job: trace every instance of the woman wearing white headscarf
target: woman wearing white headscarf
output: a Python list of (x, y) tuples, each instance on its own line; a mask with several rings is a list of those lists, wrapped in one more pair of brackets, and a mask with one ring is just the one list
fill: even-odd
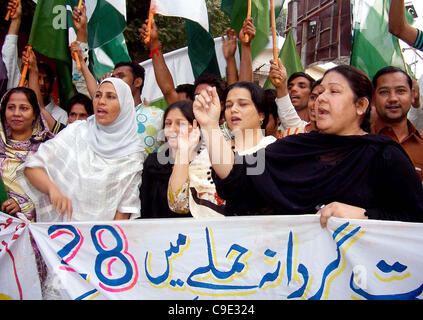
[(77, 121), (69, 125), (47, 144), (39, 148), (38, 152), (26, 161), (21, 171), (20, 179), (23, 187), (35, 204), (36, 210), (36, 221), (59, 221), (65, 219), (64, 214), (72, 221), (112, 220), (137, 218), (140, 213), (139, 189), (144, 158), (144, 150), (138, 136), (134, 103), (129, 86), (119, 78), (107, 78), (100, 83), (93, 100), (94, 114), (85, 121)]

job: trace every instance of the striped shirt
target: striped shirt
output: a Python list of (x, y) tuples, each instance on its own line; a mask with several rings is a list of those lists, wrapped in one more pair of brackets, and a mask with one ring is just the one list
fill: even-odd
[(418, 33), (415, 43), (414, 42), (413, 47), (419, 50), (423, 51), (423, 31), (419, 29), (418, 28)]

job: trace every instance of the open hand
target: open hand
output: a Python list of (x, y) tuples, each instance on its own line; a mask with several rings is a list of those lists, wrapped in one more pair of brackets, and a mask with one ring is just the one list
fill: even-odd
[(202, 129), (206, 129), (220, 126), (219, 125), (219, 120), (221, 111), (221, 107), (220, 100), (215, 87), (208, 87), (207, 90), (202, 90), (196, 97), (193, 104), (193, 109), (195, 117), (199, 124)]

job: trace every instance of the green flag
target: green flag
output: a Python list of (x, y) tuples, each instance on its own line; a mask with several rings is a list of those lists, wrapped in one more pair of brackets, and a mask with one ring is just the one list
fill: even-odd
[[(122, 33), (126, 26), (126, 1), (122, 0), (85, 0), (84, 2), (86, 7), (88, 36), (88, 45), (90, 49), (101, 47), (105, 44), (114, 39)], [(68, 13), (68, 25), (71, 30), (73, 28), (72, 19), (72, 9), (78, 5), (79, 0), (65, 0), (66, 2)]]
[(7, 190), (1, 177), (0, 178), (0, 205), (4, 203), (3, 202), (9, 199), (9, 196)]
[(215, 50), (215, 45), (214, 40), (210, 32), (207, 31), (197, 23), (187, 19), (185, 21), (188, 52), (194, 76), (195, 79), (202, 74), (214, 74), (221, 78), (221, 76)]
[(34, 50), (48, 57), (66, 62), (70, 61), (70, 55), (67, 38), (66, 19), (66, 15), (62, 14), (59, 8), (65, 8), (66, 3), (65, 0), (38, 0), (33, 18), (29, 41), (28, 41)]
[[(265, 48), (269, 41), (270, 31), (270, 10), (268, 1), (256, 0), (252, 0), (251, 7), (251, 14), (256, 30), (256, 34), (251, 45), (252, 60)], [(239, 34), (247, 14), (248, 4), (247, 0), (222, 0), (221, 5), (221, 10), (231, 19), (231, 28), (235, 30)], [(284, 3), (284, 0), (275, 0), (275, 18), (279, 15)]]
[(60, 100), (60, 104), (63, 108), (72, 95), (73, 97), (74, 91), (71, 79), (71, 61), (70, 52), (68, 46), (68, 35), (66, 25), (65, 0), (37, 0), (37, 4), (33, 18), (30, 35), (28, 43), (32, 46), (34, 50), (45, 56), (56, 60), (56, 67)]
[(118, 35), (118, 36), (101, 47), (90, 50), (90, 56), (92, 64), (92, 69), (96, 77), (99, 78), (108, 72), (114, 69), (115, 65), (120, 62), (130, 62), (131, 60), (126, 44), (125, 39), (122, 33)]
[[(287, 75), (288, 79), (293, 73), (298, 72), (304, 72), (300, 57), (297, 51), (295, 41), (293, 37), (292, 30), (290, 30), (287, 35), (281, 50), (280, 49), (279, 58), (286, 69)], [(268, 77), (263, 87), (267, 89), (268, 88), (274, 88)]]
[(376, 72), (380, 69), (387, 66), (394, 66), (406, 71), (408, 68), (403, 58), (398, 38), (389, 33), (389, 16), (390, 0), (360, 0), (357, 5), (359, 6), (362, 15), (355, 24), (352, 51), (350, 65), (356, 67), (366, 73), (371, 80)]
[[(90, 50), (90, 60), (91, 64), (90, 69), (98, 79), (106, 73), (111, 71), (117, 63), (125, 61), (131, 61), (127, 48), (123, 32), (126, 26), (126, 1), (104, 0), (85, 0), (87, 18), (88, 46)], [(72, 9), (78, 5), (79, 0), (66, 0), (67, 8), (67, 16), (69, 35), (69, 42), (75, 41), (76, 37), (72, 19)]]

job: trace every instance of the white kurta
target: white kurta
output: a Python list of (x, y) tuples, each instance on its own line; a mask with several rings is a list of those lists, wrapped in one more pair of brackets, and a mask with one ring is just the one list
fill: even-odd
[(87, 140), (88, 130), (83, 121), (76, 121), (64, 129), (53, 139), (41, 144), (36, 154), (30, 157), (18, 171), (18, 179), (28, 196), (33, 200), (36, 210), (37, 221), (41, 222), (66, 220), (65, 216), (59, 220), (59, 213), (53, 209), (48, 196), (32, 186), (23, 174), (23, 168), (28, 167), (41, 167), (45, 168), (50, 178), (54, 182), (64, 195), (71, 199), (73, 211), (71, 221), (113, 220), (116, 211), (123, 213), (131, 213), (131, 220), (140, 216), (140, 208), (139, 187), (141, 183), (141, 175), (144, 159), (144, 152), (138, 152), (118, 158), (110, 159), (105, 158), (93, 152)]

